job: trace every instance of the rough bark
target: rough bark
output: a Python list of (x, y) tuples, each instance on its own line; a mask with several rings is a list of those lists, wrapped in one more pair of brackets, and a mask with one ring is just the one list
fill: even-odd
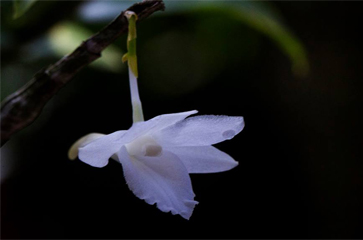
[[(41, 70), (24, 86), (9, 96), (2, 102), (0, 111), (1, 117), (1, 146), (10, 139), (13, 134), (19, 131), (33, 122), (41, 112), (45, 104), (83, 68), (101, 56), (101, 52), (109, 45), (115, 41), (119, 36), (127, 32), (128, 28), (128, 22), (123, 11), (117, 18), (99, 32), (86, 40), (70, 54), (65, 56), (54, 64)], [(155, 12), (160, 10), (164, 10), (165, 6), (162, 0), (147, 0), (135, 4), (126, 10), (135, 12), (138, 16), (138, 21), (144, 19)]]

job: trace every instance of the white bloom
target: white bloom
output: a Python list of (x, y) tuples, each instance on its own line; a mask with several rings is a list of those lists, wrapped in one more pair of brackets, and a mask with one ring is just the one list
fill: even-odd
[(133, 109), (133, 125), (128, 131), (118, 131), (108, 135), (96, 133), (88, 134), (77, 141), (70, 149), (68, 154), (70, 159), (74, 159), (78, 156), (80, 160), (94, 167), (105, 167), (111, 157), (122, 164), (124, 175), (129, 188), (136, 196), (150, 204), (156, 203), (158, 208), (165, 213), (170, 211), (174, 214), (179, 214), (184, 218), (189, 219), (197, 202), (193, 200), (195, 196), (193, 192), (189, 173), (208, 173), (226, 171), (238, 165), (236, 161), (227, 154), (210, 145), (212, 145), (232, 138), (243, 129), (244, 125), (243, 117), (234, 117), (209, 115), (186, 118), (190, 115), (197, 113), (197, 111), (161, 115), (144, 122), (142, 106), (138, 92), (136, 50), (136, 15), (131, 11), (126, 16), (129, 20), (129, 27), (128, 48), (134, 48), (123, 58), (129, 62), (129, 74), (131, 98)]
[(80, 160), (94, 167), (104, 167), (111, 157), (122, 164), (125, 179), (130, 189), (136, 196), (150, 204), (156, 203), (158, 208), (165, 213), (170, 211), (174, 214), (179, 214), (184, 218), (189, 219), (197, 202), (195, 201), (190, 178), (188, 173), (209, 173), (225, 171), (239, 165), (234, 159), (211, 145), (232, 138), (242, 130), (244, 126), (243, 117), (234, 117), (207, 115), (185, 118), (198, 111), (190, 111), (181, 113), (161, 115), (147, 121), (135, 122), (128, 131), (118, 131), (108, 135), (96, 134), (90, 134), (77, 141), (70, 150), (69, 157), (73, 159), (78, 155)]

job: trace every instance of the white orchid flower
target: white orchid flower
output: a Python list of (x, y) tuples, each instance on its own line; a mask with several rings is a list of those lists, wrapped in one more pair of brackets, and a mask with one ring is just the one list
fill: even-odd
[(189, 219), (197, 202), (195, 201), (190, 178), (188, 173), (209, 173), (226, 171), (238, 165), (234, 158), (210, 145), (232, 138), (242, 130), (244, 126), (243, 117), (215, 116), (211, 115), (197, 116), (184, 119), (198, 111), (189, 111), (180, 113), (160, 115), (150, 120), (134, 123), (128, 131), (118, 131), (108, 135), (96, 134), (90, 134), (76, 142), (74, 146), (70, 151), (70, 158), (75, 158), (79, 149), (78, 155), (80, 160), (94, 167), (103, 167), (107, 165), (109, 158), (114, 159), (122, 164), (125, 179), (130, 189), (136, 196), (150, 204), (156, 203), (158, 208), (165, 213), (170, 211), (174, 214), (179, 214), (184, 218)]
[[(89, 134), (81, 138), (73, 144), (68, 153), (70, 159), (74, 159), (78, 156), (80, 160), (94, 167), (105, 167), (111, 158), (121, 163), (127, 184), (131, 191), (139, 198), (144, 200), (149, 204), (156, 204), (161, 211), (181, 215), (184, 219), (189, 219), (197, 203), (194, 199), (195, 195), (193, 191), (189, 173), (212, 173), (230, 170), (239, 164), (234, 159), (211, 145), (233, 138), (237, 134), (245, 127), (243, 117), (236, 117), (207, 115), (187, 117), (198, 112), (194, 111), (160, 115), (147, 121), (143, 120), (142, 108), (138, 92), (136, 73), (129, 64), (130, 87), (133, 109), (134, 124), (127, 131), (121, 130), (107, 135), (96, 133)], [(128, 18), (131, 23), (133, 14)]]

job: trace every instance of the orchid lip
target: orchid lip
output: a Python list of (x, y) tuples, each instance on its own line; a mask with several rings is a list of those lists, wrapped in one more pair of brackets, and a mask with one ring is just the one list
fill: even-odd
[(132, 156), (142, 156), (155, 157), (160, 156), (163, 150), (161, 146), (151, 137), (151, 136), (147, 135), (138, 138), (131, 142), (125, 145), (128, 153)]

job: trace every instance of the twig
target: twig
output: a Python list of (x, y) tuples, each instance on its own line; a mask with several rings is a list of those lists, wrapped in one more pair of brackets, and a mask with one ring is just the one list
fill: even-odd
[[(12, 135), (30, 124), (35, 120), (42, 110), (45, 104), (67, 83), (84, 67), (92, 62), (101, 56), (101, 52), (109, 45), (128, 30), (128, 22), (123, 11), (116, 19), (99, 32), (85, 41), (70, 54), (64, 57), (54, 64), (40, 71), (24, 86), (17, 91), (6, 98), (1, 105), (1, 146), (10, 139)], [(165, 6), (162, 0), (144, 0), (144, 1), (133, 5), (127, 10), (135, 12), (138, 16), (138, 20), (142, 20), (157, 11), (164, 10)]]

